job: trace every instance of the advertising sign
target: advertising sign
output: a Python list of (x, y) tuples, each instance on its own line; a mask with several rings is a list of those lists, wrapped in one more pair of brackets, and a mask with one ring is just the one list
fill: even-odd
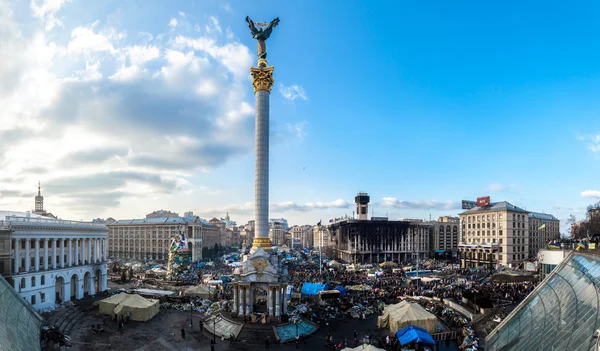
[(466, 200), (462, 200), (462, 209), (467, 210), (471, 209), (477, 206), (477, 202), (473, 201)]
[(526, 270), (529, 271), (536, 271), (536, 269), (535, 264), (531, 262), (527, 262), (526, 265)]
[(490, 197), (488, 196), (484, 196), (486, 197), (481, 197), (477, 198), (477, 206), (481, 207), (485, 207), (490, 205)]

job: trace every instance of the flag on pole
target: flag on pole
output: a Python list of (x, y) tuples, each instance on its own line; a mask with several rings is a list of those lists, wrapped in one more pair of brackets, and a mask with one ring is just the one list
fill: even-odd
[(538, 230), (542, 230), (542, 229), (546, 228), (546, 222), (542, 222), (542, 223), (538, 228)]
[(317, 226), (319, 226), (320, 228), (322, 221), (321, 219), (317, 224)]

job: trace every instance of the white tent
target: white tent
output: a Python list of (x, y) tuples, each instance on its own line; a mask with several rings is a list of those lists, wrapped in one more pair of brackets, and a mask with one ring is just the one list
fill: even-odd
[(386, 306), (384, 310), (383, 315), (378, 317), (377, 323), (379, 328), (389, 328), (392, 333), (395, 333), (399, 330), (412, 325), (425, 329), (430, 333), (435, 333), (437, 330), (438, 321), (436, 316), (427, 311), (418, 304), (405, 301), (399, 302), (401, 303)]
[(361, 345), (354, 348), (347, 347), (341, 350), (342, 351), (385, 351), (385, 349), (378, 348), (370, 344), (366, 345)]
[(194, 296), (202, 298), (209, 299), (211, 298), (211, 292), (208, 286), (204, 285), (198, 285), (196, 286), (192, 286), (188, 288), (184, 291), (184, 295), (189, 296)]
[(154, 317), (159, 311), (159, 300), (147, 299), (136, 294), (121, 293), (100, 301), (99, 304), (99, 310), (101, 314), (109, 315), (111, 316), (116, 315), (120, 317), (124, 317), (129, 313), (133, 321), (147, 321)]

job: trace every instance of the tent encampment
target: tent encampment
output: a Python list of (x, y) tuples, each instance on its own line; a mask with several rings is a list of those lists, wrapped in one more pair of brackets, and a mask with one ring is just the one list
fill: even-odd
[(184, 291), (184, 295), (189, 296), (194, 296), (206, 299), (210, 299), (212, 295), (210, 290), (208, 286), (204, 285), (196, 285), (198, 286), (193, 286), (188, 288)]
[(383, 315), (378, 317), (377, 323), (379, 328), (388, 328), (392, 333), (396, 333), (397, 331), (412, 325), (425, 329), (428, 333), (435, 333), (437, 330), (438, 321), (436, 316), (427, 311), (418, 304), (405, 301), (399, 302), (401, 303), (386, 306), (384, 309)]
[(121, 293), (100, 301), (99, 304), (99, 310), (101, 314), (109, 315), (111, 316), (116, 315), (120, 318), (125, 316), (129, 313), (133, 321), (147, 321), (154, 317), (158, 313), (160, 308), (158, 300), (148, 299), (136, 294)]
[(427, 331), (422, 328), (417, 327), (413, 326), (410, 326), (405, 328), (398, 331), (396, 335), (401, 345), (406, 345), (412, 343), (418, 343), (423, 344), (436, 345), (436, 343), (432, 337)]
[(303, 295), (316, 296), (318, 295), (319, 291), (326, 290), (328, 285), (324, 284), (312, 283), (306, 283), (308, 282), (304, 283), (302, 287), (301, 292)]

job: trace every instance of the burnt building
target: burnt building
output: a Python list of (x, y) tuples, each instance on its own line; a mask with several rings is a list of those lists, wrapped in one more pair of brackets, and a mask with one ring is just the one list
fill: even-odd
[(385, 260), (390, 260), (400, 262), (409, 261), (415, 259), (428, 257), (430, 245), (430, 236), (433, 236), (434, 226), (427, 223), (406, 221), (391, 221), (386, 218), (378, 218), (370, 220), (361, 220), (349, 219), (333, 223), (328, 226), (329, 232), (329, 247), (333, 249), (335, 258), (343, 261), (359, 263), (379, 263)]

